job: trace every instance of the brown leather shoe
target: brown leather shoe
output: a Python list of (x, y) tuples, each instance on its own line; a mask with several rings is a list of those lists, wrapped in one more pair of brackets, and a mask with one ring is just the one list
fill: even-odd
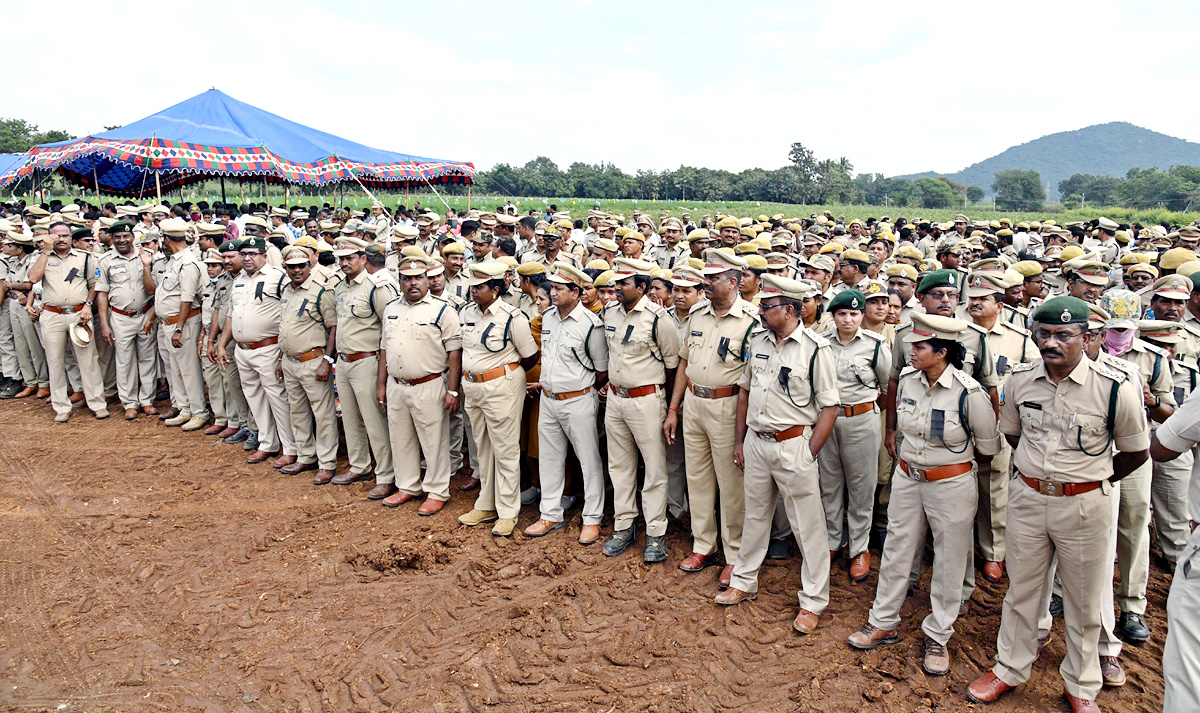
[(458, 487), (462, 491), (467, 492), (472, 491), (478, 488), (480, 484), (480, 480), (472, 475), (465, 477)]
[(1062, 694), (1067, 701), (1073, 713), (1100, 713), (1100, 709), (1094, 701), (1076, 697), (1065, 691)]
[(526, 536), (533, 537), (541, 537), (552, 531), (566, 527), (565, 521), (551, 521), (540, 517), (538, 520), (523, 531)]
[(216, 434), (218, 438), (223, 439), (227, 438), (237, 433), (241, 429), (230, 427), (226, 427)]
[(726, 564), (722, 569), (722, 571), (719, 576), (718, 583), (719, 588), (723, 590), (727, 589), (730, 585), (734, 569), (734, 564)]
[(582, 526), (578, 542), (582, 545), (591, 545), (598, 541), (601, 531), (599, 525), (591, 524), (593, 525), (586, 524)]
[(168, 420), (172, 419), (176, 417), (180, 414), (180, 410), (172, 407), (167, 410), (168, 411), (158, 413), (160, 420)]
[(974, 681), (967, 687), (967, 695), (970, 700), (977, 703), (990, 703), (998, 700), (1001, 696), (1015, 688), (997, 677), (994, 672), (990, 671)]
[(1125, 685), (1126, 681), (1126, 674), (1117, 656), (1099, 656), (1103, 681), (1103, 685), (1107, 687), (1120, 687)]
[(748, 600), (754, 600), (757, 596), (757, 591), (753, 592), (747, 592), (735, 587), (731, 587), (717, 594), (714, 598), (715, 603), (722, 605), (736, 605)]
[(296, 455), (284, 455), (272, 462), (272, 468), (281, 469), (285, 467), (296, 463), (297, 459)]
[(896, 630), (886, 630), (876, 627), (868, 622), (861, 628), (849, 636), (847, 640), (852, 647), (862, 650), (870, 650), (882, 644), (898, 643), (899, 639)]
[(137, 409), (132, 408), (128, 408), (124, 410), (124, 418), (127, 420), (134, 420), (138, 417), (138, 413)]
[(280, 468), (281, 473), (288, 475), (296, 475), (311, 470), (316, 470), (318, 466), (316, 462), (306, 463), (293, 462), (293, 463), (285, 465)]
[(861, 582), (868, 578), (870, 571), (870, 556), (869, 552), (864, 552), (852, 558), (849, 567), (849, 576), (852, 582)]
[(69, 403), (76, 404), (82, 402), (85, 398), (83, 392), (73, 392), (69, 397)]
[(146, 405), (148, 406), (143, 406), (141, 410), (143, 414), (150, 416), (155, 416), (159, 414), (158, 410), (153, 405)]
[(350, 469), (332, 478), (331, 482), (336, 485), (348, 485), (357, 482), (373, 480), (374, 476), (369, 470), (360, 474), (355, 474)]
[(260, 449), (255, 451), (246, 459), (246, 463), (251, 464), (255, 464), (262, 463), (273, 457), (277, 456), (278, 452), (269, 453)]
[(48, 398), (50, 395), (50, 389), (47, 387), (42, 387), (37, 390), (36, 395), (37, 398), (42, 399)]
[(26, 386), (20, 391), (14, 395), (14, 398), (25, 398), (33, 395), (37, 393), (36, 387), (32, 386)]
[[(389, 494), (382, 498), (382, 504), (387, 507), (392, 508), (398, 507), (403, 504), (421, 497), (398, 490)], [(391, 484), (379, 484), (372, 490), (372, 494), (381, 487), (390, 487), (394, 488), (395, 486)]]
[(815, 630), (819, 619), (818, 615), (814, 613), (802, 608), (799, 612), (793, 623), (793, 628), (798, 632), (802, 634), (808, 634)]
[(367, 499), (372, 500), (383, 500), (397, 492), (397, 487), (392, 483), (378, 483), (367, 493)]
[(446, 501), (436, 499), (428, 495), (417, 510), (419, 516), (430, 516), (440, 512), (443, 508)]
[(717, 553), (702, 554), (693, 552), (679, 564), (679, 569), (688, 572), (698, 572), (710, 566), (716, 565), (718, 561)]
[(213, 424), (206, 428), (203, 433), (204, 435), (211, 436), (217, 435), (227, 429), (223, 424)]
[(998, 583), (1002, 579), (1004, 571), (1004, 566), (1003, 562), (995, 561), (986, 561), (982, 568), (981, 572), (984, 578), (991, 583)]
[(329, 469), (319, 469), (316, 474), (313, 481), (313, 485), (322, 485), (327, 484), (333, 480), (334, 476), (334, 471)]
[(946, 675), (950, 669), (950, 659), (946, 646), (926, 636), (925, 640), (924, 653), (922, 668), (927, 674), (937, 676)]

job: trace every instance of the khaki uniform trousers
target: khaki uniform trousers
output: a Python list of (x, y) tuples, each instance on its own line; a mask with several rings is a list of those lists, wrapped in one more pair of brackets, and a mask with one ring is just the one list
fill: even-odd
[(606, 402), (605, 423), (610, 478), (613, 486), (614, 500), (614, 531), (626, 530), (635, 524), (638, 513), (636, 500), (638, 455), (641, 455), (645, 467), (642, 491), (642, 509), (646, 524), (646, 535), (656, 537), (665, 535), (667, 526), (666, 512), (668, 483), (666, 469), (666, 446), (662, 426), (666, 411), (665, 391), (660, 388), (655, 393), (633, 398), (621, 397), (610, 391)]
[(333, 379), (322, 382), (316, 379), (317, 368), (324, 361), (318, 357), (301, 363), (284, 356), (281, 368), (291, 416), (291, 426), (299, 464), (317, 463), (320, 469), (335, 470), (339, 442)]
[[(182, 412), (190, 413), (193, 417), (207, 417), (209, 413), (207, 404), (203, 371), (197, 348), (202, 322), (198, 314), (186, 321), (181, 336), (181, 346), (177, 348), (169, 344), (175, 325), (160, 324), (160, 332), (166, 334), (169, 346), (170, 370), (177, 373), (183, 391), (178, 395), (179, 407)], [(177, 396), (173, 390), (172, 395), (174, 402)]]
[[(103, 381), (106, 398), (117, 396), (118, 392), (116, 376), (116, 367), (114, 357), (114, 347), (97, 336), (96, 343), (99, 365)], [(92, 327), (94, 335), (101, 335), (101, 330), (99, 316), (93, 316), (93, 322)]]
[(99, 370), (94, 340), (81, 348), (74, 345), (68, 337), (68, 328), (77, 321), (78, 314), (60, 314), (45, 310), (40, 314), (39, 323), (42, 328), (43, 341), (47, 359), (51, 394), (51, 402), (56, 415), (70, 414), (72, 405), (68, 398), (66, 353), (69, 348), (75, 356), (79, 367), (83, 390), (88, 407), (95, 413), (106, 409), (102, 378)]
[[(389, 484), (394, 482), (393, 457), (391, 449), (386, 415), (377, 401), (378, 354), (351, 362), (339, 357), (335, 370), (336, 387), (342, 414), (342, 425), (346, 438), (348, 458), (351, 472), (359, 476), (370, 471), (372, 454), (374, 455), (376, 483)], [(404, 457), (417, 457), (415, 454), (400, 454)]]
[(66, 371), (68, 383), (72, 391), (77, 392), (82, 392), (82, 379), (74, 351), (69, 348), (65, 350), (65, 357)]
[(470, 469), (474, 472), (478, 470), (478, 461), (477, 450), (474, 439), (471, 434), (469, 420), (465, 416), (465, 404), (460, 397), (459, 409), (449, 415), (451, 471), (456, 472), (462, 467), (464, 458), (464, 444), (466, 448), (465, 456)]
[(461, 387), (466, 400), (465, 408), (478, 451), (480, 490), (474, 505), (474, 509), (497, 512), (500, 518), (514, 519), (518, 517), (520, 506), (520, 441), (521, 415), (525, 397), (525, 370), (518, 367), (502, 376), (480, 384), (464, 380)]
[[(399, 456), (394, 461), (395, 484), (400, 491), (416, 496), (426, 493), (429, 498), (445, 502), (450, 499), (449, 415), (444, 408), (447, 384), (445, 376), (418, 385), (402, 385), (389, 376), (386, 383), (387, 407), (391, 453)], [(422, 481), (420, 464), (423, 455), (426, 466), (425, 475)]]
[[(882, 435), (878, 459), (877, 484), (874, 499), (873, 522), (872, 526), (874, 530), (881, 533), (886, 532), (888, 523), (888, 509), (890, 500), (891, 482), (897, 465), (882, 445)], [(881, 434), (884, 432), (885, 426), (886, 413), (879, 413)], [(897, 431), (897, 449), (902, 438)]]
[(238, 365), (243, 392), (259, 426), (259, 450), (271, 454), (282, 450), (283, 455), (297, 455), (296, 446), (293, 436), (289, 406), (283, 385), (276, 376), (275, 371), (281, 351), (276, 343), (251, 350), (235, 347), (235, 359)]
[(600, 525), (605, 502), (605, 481), (597, 431), (598, 395), (594, 389), (587, 394), (560, 401), (542, 393), (538, 426), (540, 445), (541, 518), (555, 522), (563, 522), (562, 496), (565, 487), (568, 447), (573, 448), (581, 467), (584, 490), (582, 521), (584, 525)]
[(1119, 610), (1144, 614), (1147, 607), (1146, 592), (1149, 574), (1150, 520), (1150, 503), (1152, 472), (1152, 462), (1148, 460), (1121, 481), (1119, 512), (1117, 522), (1117, 556), (1120, 579), (1116, 592), (1116, 600)]
[(905, 599), (913, 560), (923, 547), (927, 527), (933, 531), (934, 559), (930, 588), (931, 613), (922, 621), (922, 629), (927, 636), (943, 645), (947, 644), (954, 631), (953, 625), (958, 616), (962, 590), (962, 574), (972, 551), (972, 532), (978, 500), (975, 469), (969, 473), (936, 481), (917, 481), (899, 471), (892, 480), (888, 533), (882, 555), (876, 595), (868, 621), (880, 629), (893, 630), (901, 623), (900, 611)]
[[(664, 444), (666, 463), (667, 485), (667, 511), (673, 517), (680, 521), (689, 511), (690, 505), (688, 490), (688, 478), (685, 461), (685, 445), (682, 438), (677, 438), (673, 445)], [(680, 421), (681, 427), (684, 420), (682, 417)]]
[[(15, 339), (11, 321), (3, 318), (0, 322), (0, 371), (5, 377), (14, 378), (22, 377), (20, 365), (17, 361)], [(96, 330), (96, 335), (100, 332)]]
[(257, 425), (250, 410), (242, 389), (240, 373), (235, 360), (231, 360), (224, 368), (224, 379), (227, 427), (244, 428), (257, 433)]
[(1037, 655), (1038, 623), (1047, 587), (1046, 573), (1056, 552), (1064, 588), (1063, 595), (1067, 653), (1059, 668), (1068, 694), (1094, 701), (1102, 685), (1098, 646), (1101, 630), (1101, 611), (1104, 588), (1112, 588), (1111, 559), (1107, 548), (1097, 544), (1106, 542), (1114, 525), (1111, 487), (1104, 482), (1100, 488), (1076, 496), (1047, 496), (1018, 481), (1012, 484), (1008, 507), (1006, 567), (1011, 581), (1003, 603), (1001, 623), (997, 638), (995, 675), (1011, 686), (1027, 681)]
[(229, 425), (229, 419), (226, 395), (225, 372), (220, 365), (210, 360), (206, 354), (201, 359), (203, 375), (209, 397), (210, 407), (212, 412), (214, 425), (225, 427)]
[(878, 412), (873, 411), (849, 417), (839, 414), (829, 439), (818, 455), (822, 503), (825, 514), (828, 550), (839, 550), (844, 536), (848, 536), (850, 557), (867, 552), (869, 541), (875, 492), (878, 481), (878, 455), (882, 441), (881, 425)]
[(1163, 672), (1165, 680), (1164, 713), (1193, 713), (1200, 710), (1200, 529), (1192, 533), (1178, 561), (1172, 581), (1167, 606), (1169, 624), (1163, 656)]
[[(170, 393), (171, 407), (183, 411), (187, 411), (189, 406), (186, 394), (186, 386), (178, 369), (178, 365), (173, 362), (171, 358), (172, 347), (170, 338), (174, 327), (160, 322), (156, 328), (157, 355), (160, 361), (159, 365), (160, 373), (167, 381)], [(236, 349), (235, 345), (231, 344), (229, 348)]]
[(705, 555), (712, 553), (716, 548), (717, 539), (716, 502), (720, 493), (720, 536), (725, 563), (735, 563), (741, 545), (745, 506), (744, 474), (733, 461), (735, 429), (730, 426), (736, 422), (737, 396), (716, 399), (698, 398), (690, 390), (685, 393), (682, 411), (687, 415), (682, 420), (682, 442), (689, 467), (687, 474), (687, 489), (693, 540), (692, 552)]
[(1189, 504), (1189, 487), (1194, 461), (1194, 454), (1190, 449), (1173, 460), (1165, 462), (1152, 462), (1151, 503), (1155, 530), (1162, 553), (1173, 564), (1179, 561), (1190, 535), (1188, 510)]
[(155, 370), (156, 348), (155, 335), (141, 333), (147, 315), (126, 316), (111, 311), (109, 319), (114, 342), (112, 347), (117, 379), (117, 394), (124, 408), (136, 408), (153, 405), (156, 388)]
[[(1002, 562), (1005, 558), (1006, 546), (1005, 541), (1006, 515), (1011, 473), (1010, 469), (1013, 452), (1006, 439), (1001, 438), (1000, 450), (986, 467), (980, 466), (978, 480), (979, 497), (975, 531), (981, 554), (986, 561)], [(974, 557), (970, 558), (972, 568)]]
[(8, 318), (12, 327), (17, 358), (23, 379), (27, 385), (36, 385), (41, 388), (49, 388), (49, 379), (45, 355), (38, 331), (25, 308), (16, 298), (5, 300)]
[(801, 586), (798, 596), (800, 607), (816, 614), (822, 613), (829, 603), (829, 560), (824, 529), (824, 515), (821, 503), (817, 460), (809, 452), (809, 428), (804, 435), (779, 442), (762, 439), (748, 430), (743, 449), (745, 464), (745, 515), (742, 541), (732, 575), (731, 586), (751, 593), (758, 590), (758, 574), (768, 548), (778, 496), (782, 496), (791, 527), (802, 555)]

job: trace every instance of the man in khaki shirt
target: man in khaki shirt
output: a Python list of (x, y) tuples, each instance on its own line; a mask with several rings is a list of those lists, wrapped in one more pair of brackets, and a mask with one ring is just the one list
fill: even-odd
[(110, 227), (114, 248), (100, 258), (96, 288), (102, 338), (113, 347), (117, 375), (118, 395), (124, 407), (126, 419), (136, 418), (139, 411), (151, 416), (157, 413), (153, 406), (156, 387), (156, 340), (153, 333), (153, 321), (146, 330), (146, 314), (153, 305), (152, 296), (156, 288), (150, 271), (151, 257), (149, 252), (138, 247), (134, 241), (131, 222), (119, 221)]
[[(449, 414), (458, 409), (462, 342), (457, 312), (448, 304), (432, 296), (428, 289), (429, 260), (422, 257), (404, 257), (397, 265), (402, 296), (384, 308), (380, 362), (377, 380), (377, 396), (387, 409), (392, 452), (402, 454), (394, 466), (397, 491), (383, 500), (385, 506), (396, 507), (424, 494), (425, 500), (418, 509), (418, 515), (429, 516), (440, 511), (450, 496)], [(423, 481), (418, 453), (422, 454), (426, 467)]]
[(290, 279), (283, 289), (279, 347), (281, 352), (280, 373), (287, 394), (293, 435), (297, 451), (297, 462), (282, 467), (281, 472), (289, 476), (316, 469), (314, 484), (324, 484), (333, 479), (337, 459), (338, 429), (333, 384), (331, 380), (333, 358), (325, 352), (329, 330), (336, 326), (336, 308), (332, 291), (323, 287), (305, 248), (290, 245), (283, 252), (284, 268)]
[(792, 529), (802, 554), (800, 609), (792, 628), (803, 634), (811, 633), (828, 603), (829, 562), (817, 464), (817, 455), (832, 431), (838, 412), (839, 399), (833, 352), (826, 340), (800, 324), (800, 312), (804, 299), (819, 298), (819, 293), (810, 283), (768, 274), (758, 296), (760, 315), (767, 329), (753, 336), (739, 384), (734, 460), (744, 470), (745, 516), (742, 541), (729, 588), (715, 596), (717, 604), (734, 605), (757, 596), (759, 570), (766, 555), (778, 493), (782, 493)]
[(335, 380), (342, 412), (342, 425), (346, 436), (349, 470), (334, 477), (331, 482), (340, 486), (371, 479), (371, 458), (374, 454), (376, 486), (367, 494), (368, 499), (381, 500), (395, 492), (393, 461), (386, 415), (376, 393), (382, 328), (382, 316), (388, 305), (398, 298), (398, 290), (387, 269), (381, 269), (371, 274), (367, 269), (366, 242), (355, 238), (341, 238), (334, 251), (345, 278), (334, 290), (337, 310), (337, 326), (331, 330), (328, 351), (337, 353)]
[(531, 335), (529, 321), (520, 310), (501, 299), (508, 287), (504, 276), (508, 268), (502, 263), (489, 260), (469, 266), (472, 302), (460, 312), (462, 335), (465, 408), (478, 449), (480, 491), (473, 509), (459, 518), (460, 523), (471, 526), (494, 521), (493, 536), (511, 536), (520, 510), (520, 423), (525, 394), (525, 370), (537, 363), (538, 347)]
[(226, 427), (215, 435), (229, 444), (243, 443), (246, 450), (257, 450), (257, 425), (254, 421), (243, 391), (236, 362), (232, 360), (222, 366), (217, 357), (217, 346), (229, 313), (231, 291), (233, 283), (242, 270), (243, 262), (240, 254), (241, 240), (227, 240), (219, 248), (225, 270), (218, 278), (212, 292), (213, 308), (206, 343), (207, 359), (221, 368), (223, 372), (224, 399), (226, 406)]
[[(720, 492), (720, 536), (725, 565), (717, 581), (721, 589), (728, 586), (741, 542), (744, 513), (743, 474), (733, 461), (734, 433), (729, 424), (736, 421), (738, 386), (752, 334), (760, 328), (755, 307), (738, 296), (741, 272), (746, 260), (710, 248), (705, 254), (703, 290), (709, 299), (692, 308), (680, 325), (679, 368), (687, 378), (675, 380), (663, 428), (667, 443), (673, 445), (682, 434), (687, 470), (687, 491), (693, 541), (692, 554), (678, 565), (682, 571), (695, 572), (718, 563), (717, 544), (716, 500)], [(680, 409), (686, 414), (679, 435)]]
[(267, 263), (266, 242), (261, 238), (249, 238), (243, 241), (240, 251), (243, 261), (243, 271), (231, 287), (229, 315), (218, 346), (218, 358), (222, 364), (228, 363), (227, 346), (234, 341), (237, 346), (233, 357), (238, 366), (242, 387), (259, 428), (257, 450), (246, 460), (249, 464), (261, 463), (282, 452), (281, 456), (271, 463), (274, 468), (281, 468), (296, 462), (296, 445), (292, 434), (290, 410), (286, 393), (277, 372), (280, 356), (279, 337), (282, 289), (287, 277), (281, 269)]
[(185, 432), (203, 428), (209, 419), (204, 380), (197, 345), (202, 327), (200, 300), (206, 270), (186, 242), (190, 225), (178, 217), (161, 221), (159, 228), (165, 239), (165, 249), (169, 254), (165, 269), (154, 293), (156, 314), (160, 322), (159, 328), (169, 332), (168, 368), (174, 372), (184, 393), (171, 395), (181, 404), (179, 415), (165, 421), (166, 426), (181, 426)]
[[(69, 344), (78, 365), (87, 405), (98, 419), (109, 417), (103, 392), (103, 384), (94, 339), (81, 348), (68, 338), (68, 330), (75, 324), (91, 325), (95, 281), (98, 265), (94, 255), (71, 248), (70, 225), (60, 222), (51, 225), (48, 234), (41, 244), (41, 253), (29, 271), (29, 282), (42, 282), (42, 313), (39, 318), (50, 378), (51, 402), (56, 414), (55, 422), (63, 423), (69, 420), (72, 406), (67, 394), (67, 376), (66, 353)], [(26, 309), (34, 309), (31, 303)]]

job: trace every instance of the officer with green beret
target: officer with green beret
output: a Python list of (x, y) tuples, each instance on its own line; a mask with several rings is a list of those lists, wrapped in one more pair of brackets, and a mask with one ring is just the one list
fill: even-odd
[(1018, 477), (1013, 479), (1008, 509), (1006, 562), (1010, 583), (1003, 605), (995, 667), (968, 686), (968, 697), (974, 702), (991, 702), (1028, 679), (1038, 652), (1037, 621), (1051, 558), (1057, 553), (1063, 591), (1067, 654), (1061, 666), (1066, 698), (1074, 711), (1096, 710), (1094, 700), (1103, 683), (1098, 652), (1103, 588), (1112, 586), (1112, 563), (1105, 546), (1114, 526), (1112, 486), (1146, 461), (1149, 436), (1142, 395), (1124, 373), (1087, 358), (1089, 308), (1084, 301), (1070, 297), (1058, 297), (1047, 301), (1033, 313), (1034, 337), (1043, 360), (1015, 366), (1005, 386), (1005, 396), (1000, 415), (1000, 429), (1014, 449), (1013, 461)]

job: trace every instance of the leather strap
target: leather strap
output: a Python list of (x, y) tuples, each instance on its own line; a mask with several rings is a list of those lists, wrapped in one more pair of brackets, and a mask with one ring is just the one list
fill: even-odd
[(269, 337), (259, 341), (247, 343), (237, 343), (238, 348), (245, 350), (253, 350), (278, 343), (278, 337)]
[(905, 461), (900, 460), (900, 468), (911, 478), (924, 481), (936, 481), (958, 476), (972, 471), (973, 463), (954, 464), (925, 469), (911, 468)]
[(699, 398), (712, 399), (718, 399), (730, 397), (736, 395), (738, 391), (738, 386), (734, 385), (717, 387), (704, 386), (689, 382), (688, 387), (692, 394)]
[[(179, 320), (180, 315), (177, 314), (170, 317), (166, 317), (162, 318), (163, 322), (169, 325), (175, 325)], [(189, 321), (193, 318), (198, 316), (202, 313), (199, 311), (194, 311), (189, 315), (188, 320)]]
[(322, 347), (314, 347), (314, 348), (297, 355), (286, 355), (288, 359), (294, 362), (303, 363), (323, 356), (324, 351)]
[(796, 425), (781, 431), (773, 432), (761, 431), (754, 431), (759, 438), (766, 440), (773, 440), (777, 442), (781, 442), (787, 440), (803, 435), (807, 427), (804, 425)]
[(1084, 483), (1065, 483), (1042, 480), (1028, 477), (1021, 474), (1021, 479), (1030, 487), (1044, 495), (1053, 496), (1076, 496), (1100, 488), (1102, 481), (1095, 481)]
[(866, 403), (842, 407), (842, 415), (846, 417), (851, 417), (874, 411), (875, 402), (864, 402)]
[(610, 384), (610, 393), (623, 398), (636, 398), (657, 393), (658, 389), (662, 387), (658, 385), (647, 385), (638, 387), (630, 388), (621, 387), (616, 385)]
[(359, 352), (343, 353), (338, 356), (343, 360), (349, 362), (353, 362), (374, 356), (378, 354), (378, 351), (361, 351)]
[(392, 376), (393, 381), (401, 385), (410, 386), (420, 385), (441, 377), (446, 372), (439, 372), (430, 374), (414, 379), (400, 379)]
[(480, 373), (473, 374), (471, 373), (464, 373), (464, 377), (468, 382), (475, 383), (484, 383), (504, 376), (508, 373), (514, 371), (520, 366), (518, 362), (514, 362)]
[(152, 303), (149, 302), (139, 310), (129, 311), (114, 307), (110, 305), (110, 308), (112, 312), (128, 317), (133, 317), (142, 315), (149, 311)]
[(71, 314), (80, 311), (84, 305), (80, 304), (78, 305), (59, 306), (51, 305), (43, 305), (44, 309), (53, 313), (64, 314)]
[(592, 387), (589, 386), (581, 390), (559, 393), (554, 393), (544, 392), (549, 397), (559, 401), (563, 401), (579, 397), (587, 394), (592, 391)]

